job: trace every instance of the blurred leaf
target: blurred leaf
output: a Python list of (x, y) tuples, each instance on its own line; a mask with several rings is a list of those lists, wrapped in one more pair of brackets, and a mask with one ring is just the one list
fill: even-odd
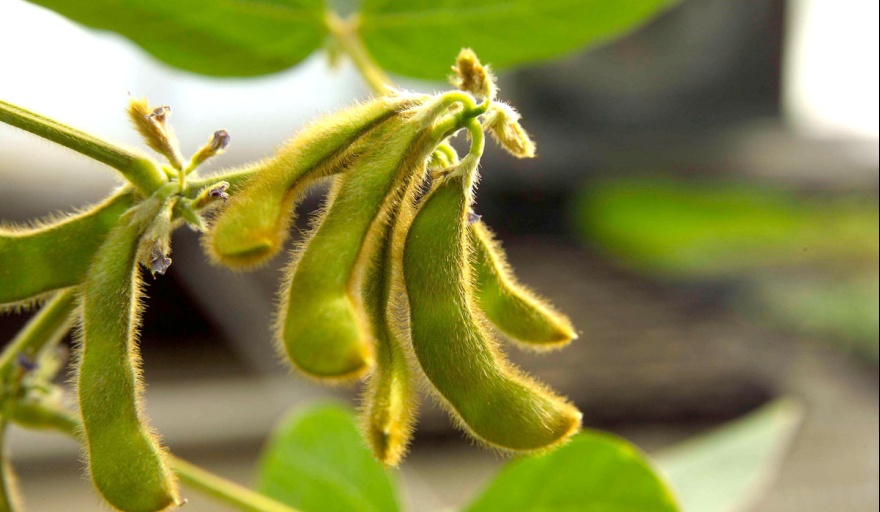
[(366, 512), (385, 512), (399, 510), (395, 486), (388, 473), (374, 457), (365, 444), (351, 413), (346, 408), (325, 405), (313, 408), (283, 421), (274, 434), (263, 454), (259, 467), (258, 490), (275, 499), (305, 512), (334, 512), (343, 511)]
[(752, 315), (810, 337), (826, 339), (833, 342), (840, 348), (865, 358), (876, 365), (880, 360), (880, 287), (876, 266), (872, 272), (859, 273), (847, 278), (796, 274), (792, 276), (776, 274), (762, 275), (754, 280), (752, 293), (748, 293), (739, 303), (740, 308)]
[(801, 407), (789, 400), (778, 400), (743, 418), (732, 422), (713, 432), (694, 438), (676, 446), (655, 458), (657, 464), (668, 476), (679, 499), (684, 512), (730, 512), (746, 510), (767, 490), (800, 423)]
[(251, 76), (281, 71), (298, 63), (320, 47), (325, 35), (323, 0), (251, 0), (247, 1), (203, 0), (28, 0), (43, 6), (91, 28), (114, 31), (133, 41), (155, 57), (175, 67), (201, 74), (217, 76)]
[(654, 274), (684, 277), (728, 275), (760, 267), (818, 263), (836, 267), (846, 264), (854, 268), (876, 266), (878, 255), (878, 209), (876, 200), (862, 197), (802, 197), (790, 191), (727, 183), (701, 183), (641, 179), (611, 181), (591, 185), (578, 202), (578, 220), (588, 238), (615, 259), (638, 270)]
[(678, 510), (674, 498), (643, 455), (629, 443), (612, 435), (589, 431), (576, 436), (567, 444), (544, 456), (518, 459), (508, 464), (474, 503), (468, 508), (468, 512), (576, 511), (607, 512), (662, 512)]
[(471, 47), (483, 62), (500, 69), (553, 58), (586, 46), (600, 44), (633, 30), (679, 0), (363, 0), (361, 34), (368, 49), (382, 67), (391, 72), (421, 78), (442, 80), (450, 73), (449, 65), (462, 47)]

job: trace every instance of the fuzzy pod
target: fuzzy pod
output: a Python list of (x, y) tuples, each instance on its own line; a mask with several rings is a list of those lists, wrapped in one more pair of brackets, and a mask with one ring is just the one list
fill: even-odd
[(460, 176), (451, 176), (442, 181), (425, 200), (410, 226), (403, 254), (404, 279), (409, 303), (412, 348), (425, 375), (462, 426), (477, 439), (498, 448), (519, 451), (529, 451), (551, 447), (563, 441), (579, 429), (581, 414), (575, 407), (511, 365), (499, 351), (497, 345), (477, 315), (470, 266), (470, 245), (467, 225), (472, 198), (473, 172)]
[[(376, 238), (382, 242), (368, 255), (369, 261), (363, 274), (362, 299), (375, 351), (376, 367), (369, 377), (362, 399), (361, 421), (365, 436), (376, 458), (387, 466), (397, 466), (406, 454), (417, 419), (418, 406), (417, 385), (407, 350), (408, 340), (406, 332), (399, 327), (405, 322), (405, 312), (401, 307), (404, 293), (400, 286), (400, 259), (396, 257), (392, 237), (399, 220), (402, 225), (409, 220), (407, 216), (411, 209), (406, 205), (396, 204), (392, 216), (385, 225), (377, 226), (382, 230)], [(426, 175), (427, 167), (423, 162), (418, 169), (409, 175), (409, 182), (398, 201), (410, 202), (420, 189)]]
[(483, 222), (477, 221), (469, 225), (469, 239), (472, 249), (471, 259), (474, 288), (474, 297), (479, 308), (494, 325), (511, 338), (537, 350), (556, 348), (566, 345), (573, 339), (577, 338), (577, 334), (568, 318), (553, 309), (546, 300), (541, 299), (529, 289), (518, 283), (506, 259), (504, 251)]
[(278, 343), (293, 365), (308, 376), (332, 380), (346, 380), (362, 375), (373, 364), (373, 351), (363, 309), (360, 305), (359, 289), (367, 255), (378, 241), (373, 228), (385, 222), (394, 203), (393, 195), (400, 188), (402, 179), (428, 157), (434, 146), (429, 135), (420, 122), (404, 114), (378, 128), (371, 144), (371, 149), (354, 163), (351, 171), (336, 177), (325, 207), (317, 222), (317, 226), (301, 245), (300, 249), (286, 269), (276, 330)]
[(263, 264), (278, 253), (287, 237), (296, 205), (310, 185), (323, 178), (345, 171), (364, 152), (369, 150), (372, 144), (371, 130), (400, 112), (423, 102), (423, 96), (395, 96), (375, 99), (321, 118), (305, 128), (279, 150), (275, 156), (252, 166), (253, 175), (230, 199), (212, 223), (204, 244), (213, 261), (234, 268), (248, 268)]
[(78, 285), (84, 278), (93, 256), (119, 218), (134, 202), (134, 194), (129, 188), (115, 194), (103, 202), (76, 214), (38, 224), (32, 227), (0, 226), (0, 305), (13, 304), (32, 299), (53, 290)]
[(96, 254), (83, 285), (81, 304), (80, 348), (77, 381), (77, 388), (90, 474), (97, 489), (112, 506), (127, 512), (149, 512), (163, 510), (180, 502), (176, 481), (167, 463), (164, 451), (145, 419), (141, 404), (143, 388), (136, 338), (142, 311), (142, 283), (137, 258), (139, 240), (149, 224), (137, 220), (137, 213), (133, 210), (124, 215), (110, 233)]

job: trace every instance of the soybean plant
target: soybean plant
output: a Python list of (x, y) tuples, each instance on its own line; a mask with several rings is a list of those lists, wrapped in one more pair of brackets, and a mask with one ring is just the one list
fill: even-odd
[[(500, 246), (473, 210), (486, 133), (516, 158), (534, 157), (534, 146), (514, 110), (496, 99), (495, 76), (468, 50), (462, 50), (454, 67), (454, 90), (428, 96), (385, 88), (379, 97), (313, 121), (269, 159), (204, 178), (197, 173), (200, 163), (221, 153), (231, 138), (221, 129), (189, 159), (182, 156), (169, 121), (170, 108), (132, 99), (128, 116), (149, 147), (165, 157), (166, 163), (114, 146), (15, 106), (0, 102), (0, 119), (113, 166), (129, 182), (105, 201), (72, 216), (35, 225), (0, 227), (0, 303), (5, 308), (28, 308), (43, 301), (43, 308), (3, 354), (0, 369), (4, 386), (3, 417), (26, 425), (58, 427), (80, 438), (94, 486), (111, 506), (123, 511), (152, 512), (182, 504), (177, 478), (204, 488), (199, 471), (166, 451), (144, 414), (137, 339), (143, 308), (142, 272), (163, 275), (171, 264), (171, 233), (184, 224), (203, 233), (203, 246), (211, 263), (248, 271), (282, 253), (298, 202), (313, 185), (329, 180), (332, 188), (310, 233), (297, 242), (282, 278), (275, 333), (277, 349), (294, 369), (313, 379), (330, 383), (367, 379), (361, 411), (364, 436), (379, 460), (392, 467), (404, 457), (416, 422), (417, 388), (424, 381), (462, 429), (479, 441), (503, 451), (528, 452), (556, 447), (579, 429), (581, 414), (572, 404), (506, 361), (489, 323), (523, 346), (538, 349), (560, 347), (578, 336), (567, 318), (516, 280)], [(78, 413), (64, 410), (56, 394), (38, 392), (27, 375), (30, 361), (50, 369), (58, 341), (75, 324)], [(464, 130), (470, 139), (470, 150), (461, 159), (448, 140)], [(239, 499), (268, 501), (238, 489)], [(41, 370), (44, 391), (53, 373)]]

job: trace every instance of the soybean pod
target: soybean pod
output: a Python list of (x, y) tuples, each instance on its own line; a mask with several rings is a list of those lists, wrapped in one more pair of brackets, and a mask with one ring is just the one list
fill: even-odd
[(276, 332), (279, 344), (294, 366), (309, 376), (334, 380), (343, 380), (359, 376), (373, 364), (373, 354), (363, 312), (359, 305), (359, 285), (369, 248), (377, 242), (373, 227), (386, 221), (393, 201), (385, 199), (399, 186), (403, 175), (414, 168), (413, 163), (427, 159), (433, 146), (416, 140), (430, 137), (420, 122), (415, 122), (402, 113), (399, 119), (391, 120), (376, 130), (369, 152), (358, 159), (354, 170), (336, 177), (325, 208), (318, 221), (317, 226), (302, 244), (302, 248), (286, 269)]
[[(405, 346), (408, 342), (407, 334), (400, 328), (401, 298), (403, 292), (399, 285), (400, 259), (396, 256), (392, 238), (397, 222), (405, 223), (410, 204), (397, 204), (391, 219), (385, 225), (377, 226), (382, 230), (378, 238), (381, 242), (370, 255), (368, 267), (364, 273), (362, 296), (376, 354), (376, 368), (369, 378), (363, 398), (362, 423), (368, 442), (377, 458), (386, 466), (397, 466), (407, 451), (415, 424), (418, 409), (416, 385)], [(426, 166), (423, 162), (418, 169), (409, 176), (409, 183), (400, 200), (410, 203), (416, 192), (420, 189), (426, 173)]]
[(472, 249), (473, 278), (475, 291), (474, 296), (479, 307), (490, 321), (510, 338), (525, 343), (528, 347), (540, 350), (560, 347), (578, 337), (568, 318), (556, 311), (545, 301), (517, 282), (500, 246), (484, 223), (478, 221), (470, 224), (469, 231), (469, 239)]
[(86, 276), (81, 297), (82, 311), (78, 373), (78, 395), (90, 473), (95, 486), (106, 500), (115, 507), (128, 512), (149, 512), (161, 510), (179, 502), (177, 485), (165, 459), (164, 450), (146, 422), (141, 404), (142, 387), (139, 356), (136, 340), (142, 309), (142, 283), (137, 256), (139, 240), (148, 226), (142, 219), (152, 217), (157, 211), (151, 202), (140, 207), (151, 207), (149, 214), (140, 216), (134, 209), (122, 216), (98, 250)]
[(345, 171), (363, 152), (367, 151), (372, 140), (371, 133), (377, 126), (406, 109), (425, 101), (421, 96), (395, 97), (380, 98), (324, 117), (305, 128), (282, 147), (274, 157), (253, 165), (254, 174), (231, 198), (212, 224), (205, 241), (206, 249), (214, 261), (235, 268), (248, 268), (264, 263), (280, 251), (293, 220), (295, 207), (309, 186), (326, 177)]
[(0, 305), (20, 302), (37, 297), (53, 290), (77, 285), (83, 280), (93, 256), (122, 213), (133, 205), (134, 193), (129, 189), (124, 189), (98, 205), (58, 220), (51, 220), (33, 227), (18, 227), (0, 226)]
[(502, 449), (526, 451), (549, 447), (566, 439), (579, 428), (581, 413), (568, 402), (510, 365), (499, 351), (496, 343), (477, 318), (470, 264), (470, 245), (467, 226), (476, 166), (459, 175), (450, 175), (435, 187), (416, 214), (406, 238), (403, 254), (403, 271), (409, 307), (412, 348), (426, 376), (461, 425), (479, 440)]

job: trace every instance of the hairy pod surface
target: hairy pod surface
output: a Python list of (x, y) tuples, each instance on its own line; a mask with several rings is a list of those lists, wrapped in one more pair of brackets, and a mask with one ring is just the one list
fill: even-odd
[[(376, 239), (382, 241), (369, 253), (369, 262), (363, 276), (362, 297), (376, 353), (376, 368), (369, 377), (363, 397), (363, 406), (361, 416), (365, 436), (377, 459), (387, 466), (397, 466), (405, 455), (414, 430), (418, 408), (416, 384), (405, 346), (408, 342), (407, 334), (399, 326), (405, 319), (398, 318), (401, 314), (399, 308), (403, 291), (400, 287), (400, 261), (392, 239), (393, 233), (398, 221), (404, 224), (408, 222), (411, 208), (406, 205), (397, 204), (387, 224), (378, 227), (382, 230)], [(420, 168), (409, 176), (410, 180), (399, 201), (411, 201), (424, 179), (427, 168), (423, 162)]]
[(517, 282), (511, 268), (507, 262), (503, 250), (484, 223), (479, 221), (469, 224), (469, 234), (472, 251), (473, 276), (475, 288), (474, 296), (479, 307), (490, 321), (503, 332), (515, 340), (522, 342), (535, 349), (546, 349), (560, 347), (578, 337), (569, 319), (556, 311), (545, 301)]
[(376, 242), (378, 229), (370, 229), (385, 222), (394, 202), (393, 195), (407, 172), (413, 172), (413, 162), (420, 162), (427, 158), (434, 146), (416, 141), (427, 136), (420, 125), (401, 114), (401, 119), (390, 120), (378, 128), (371, 141), (370, 150), (356, 161), (350, 171), (336, 177), (325, 208), (312, 233), (302, 244), (302, 248), (286, 270), (278, 318), (277, 337), (286, 354), (294, 366), (310, 377), (343, 380), (359, 376), (373, 364), (373, 352), (364, 312), (359, 308), (360, 292), (358, 288), (370, 249)]
[(84, 278), (95, 253), (121, 215), (133, 205), (134, 193), (128, 190), (115, 194), (105, 201), (80, 213), (34, 227), (23, 228), (0, 226), (0, 305), (14, 303), (33, 298), (50, 291), (79, 284)]
[(81, 299), (82, 314), (80, 339), (81, 347), (77, 379), (78, 395), (90, 471), (94, 484), (106, 500), (116, 508), (129, 512), (148, 512), (162, 510), (179, 502), (176, 482), (165, 460), (163, 449), (147, 425), (140, 404), (142, 392), (139, 355), (135, 340), (141, 313), (142, 283), (137, 258), (139, 240), (146, 228), (145, 223), (136, 221), (131, 210), (123, 216), (109, 234), (97, 253), (84, 283)]
[(369, 146), (372, 140), (370, 132), (380, 124), (406, 109), (425, 100), (420, 96), (381, 98), (325, 116), (302, 130), (279, 150), (276, 156), (254, 165), (258, 170), (231, 199), (215, 219), (207, 236), (206, 245), (209, 253), (215, 261), (234, 268), (248, 268), (264, 263), (279, 252), (286, 238), (293, 219), (296, 204), (308, 187), (320, 179), (346, 170)]
[(446, 178), (425, 200), (413, 221), (406, 239), (403, 257), (404, 278), (409, 302), (412, 346), (419, 363), (428, 379), (464, 427), (477, 439), (503, 449), (526, 451), (549, 447), (566, 439), (580, 427), (581, 414), (576, 408), (509, 364), (499, 352), (496, 343), (476, 317), (469, 257), (468, 216), (472, 198), (470, 175)]

